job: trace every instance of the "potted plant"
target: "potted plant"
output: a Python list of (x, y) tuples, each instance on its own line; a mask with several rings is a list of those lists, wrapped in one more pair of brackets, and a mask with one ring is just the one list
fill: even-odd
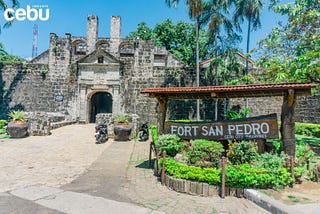
[(131, 128), (129, 124), (129, 121), (127, 116), (123, 114), (116, 116), (115, 120), (114, 121), (114, 130), (115, 140), (121, 141), (125, 141), (129, 140), (129, 139), (131, 132)]
[(7, 130), (7, 131), (12, 138), (21, 138), (27, 136), (28, 126), (26, 122), (25, 112), (20, 110), (16, 110), (18, 111), (12, 111), (7, 115), (10, 116), (12, 119), (12, 121), (8, 123)]

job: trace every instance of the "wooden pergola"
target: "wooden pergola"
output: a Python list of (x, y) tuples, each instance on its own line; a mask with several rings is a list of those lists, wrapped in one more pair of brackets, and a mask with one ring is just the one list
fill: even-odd
[(149, 94), (150, 97), (158, 100), (160, 107), (160, 114), (159, 129), (160, 133), (163, 133), (166, 116), (168, 101), (180, 99), (211, 99), (234, 98), (245, 98), (266, 97), (281, 96), (283, 97), (283, 101), (281, 113), (281, 134), (285, 152), (289, 155), (295, 155), (295, 137), (294, 112), (297, 96), (306, 96), (311, 95), (311, 89), (316, 87), (316, 84), (310, 83), (285, 83), (283, 84), (264, 84), (250, 85), (228, 86), (212, 86), (190, 87), (180, 87), (158, 88), (148, 88), (141, 91), (142, 94)]

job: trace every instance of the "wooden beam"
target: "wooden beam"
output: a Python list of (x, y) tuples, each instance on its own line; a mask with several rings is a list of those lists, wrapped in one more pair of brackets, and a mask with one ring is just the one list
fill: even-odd
[(295, 127), (294, 114), (294, 110), (296, 102), (296, 94), (294, 90), (295, 89), (289, 89), (283, 98), (283, 102), (281, 116), (281, 126), (280, 128), (281, 132), (283, 149), (286, 154), (293, 156), (295, 156), (296, 149), (295, 140)]
[(165, 121), (166, 117), (167, 107), (168, 98), (163, 96), (157, 96), (157, 101), (158, 99), (160, 109), (159, 116), (159, 134), (163, 134), (164, 130)]

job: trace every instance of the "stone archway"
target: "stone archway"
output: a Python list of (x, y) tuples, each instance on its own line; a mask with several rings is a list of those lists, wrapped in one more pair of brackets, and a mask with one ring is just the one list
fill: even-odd
[(113, 101), (112, 96), (110, 93), (106, 92), (96, 92), (96, 93), (92, 95), (89, 104), (89, 122), (91, 123), (95, 123), (95, 119), (97, 114), (102, 113), (112, 113), (112, 103)]

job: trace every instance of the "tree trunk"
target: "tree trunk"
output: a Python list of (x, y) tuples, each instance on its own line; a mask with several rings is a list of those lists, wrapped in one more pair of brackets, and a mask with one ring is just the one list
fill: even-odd
[(166, 117), (167, 105), (167, 99), (164, 97), (157, 97), (159, 104), (160, 109), (159, 120), (158, 119), (159, 123), (159, 127), (158, 128), (159, 134), (163, 134), (164, 130), (165, 121)]
[(248, 20), (248, 25), (247, 40), (247, 48), (246, 53), (247, 51), (246, 55), (247, 53), (246, 58), (246, 62), (245, 75), (249, 74), (248, 73), (248, 57), (249, 51), (250, 39), (251, 23), (251, 16)]
[[(200, 74), (199, 63), (199, 17), (197, 14), (196, 21), (196, 83), (197, 85), (195, 86), (199, 87), (200, 81), (200, 77), (199, 72)], [(198, 122), (200, 119), (200, 101), (201, 100), (197, 99), (196, 115)]]
[(281, 132), (283, 149), (286, 154), (290, 155), (295, 156), (296, 147), (295, 146), (295, 131), (294, 110), (296, 98), (296, 95), (293, 89), (289, 89), (287, 94), (284, 95), (283, 100), (282, 110), (281, 117), (281, 126), (280, 128)]

